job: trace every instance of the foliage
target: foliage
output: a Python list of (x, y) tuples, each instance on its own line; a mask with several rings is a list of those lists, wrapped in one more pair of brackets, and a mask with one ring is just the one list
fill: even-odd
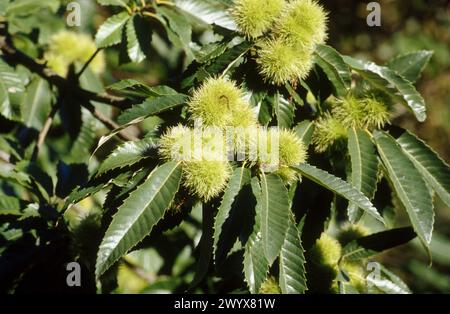
[[(393, 125), (393, 114), (401, 108), (422, 123), (428, 115), (424, 99), (414, 86), (433, 54), (429, 51), (410, 52), (381, 65), (343, 55), (326, 43), (328, 14), (315, 0), (269, 1), (265, 11), (255, 12), (256, 0), (195, 0), (177, 1), (97, 0), (105, 21), (80, 31), (67, 30), (63, 23), (64, 1), (0, 0), (0, 281), (1, 292), (63, 291), (98, 292), (160, 292), (407, 293), (411, 290), (395, 274), (380, 264), (380, 277), (371, 277), (367, 259), (417, 238), (422, 246), (433, 254), (432, 236), (435, 219), (433, 195), (450, 207), (450, 168), (426, 143), (407, 130)], [(66, 264), (74, 260), (81, 264), (83, 285), (77, 289), (66, 286)], [(172, 79), (153, 82), (143, 74), (159, 62)], [(400, 221), (392, 221), (393, 208), (407, 216), (409, 227), (399, 228)], [(251, 150), (262, 145), (267, 148), (268, 156)], [(48, 17), (45, 28), (40, 26), (39, 17)], [(133, 75), (123, 76), (120, 71), (131, 71)], [(236, 127), (230, 134), (223, 135), (230, 127)]]

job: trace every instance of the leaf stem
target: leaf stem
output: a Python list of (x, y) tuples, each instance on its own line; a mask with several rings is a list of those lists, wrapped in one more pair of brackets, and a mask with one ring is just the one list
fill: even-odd
[(87, 61), (82, 68), (77, 74), (76, 76), (77, 78), (81, 77), (81, 76), (88, 67), (90, 64), (95, 58), (102, 49), (103, 48), (97, 48), (97, 49), (94, 53)]
[(132, 16), (133, 12), (132, 8), (125, 4), (125, 8), (130, 16), (131, 14)]
[(142, 11), (142, 15), (152, 18), (159, 21), (160, 22), (161, 22), (160, 18), (154, 13), (148, 11), (144, 11), (143, 13)]
[(175, 6), (177, 5), (173, 3), (174, 2), (163, 0), (156, 0), (156, 4), (159, 5)]

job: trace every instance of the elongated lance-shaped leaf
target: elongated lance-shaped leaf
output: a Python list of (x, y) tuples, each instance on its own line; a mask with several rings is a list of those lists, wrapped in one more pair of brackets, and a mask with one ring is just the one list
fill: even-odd
[(5, 195), (2, 193), (0, 193), (0, 215), (20, 215), (22, 214), (20, 210), (23, 207), (20, 200), (18, 198), (11, 196)]
[(419, 78), (423, 70), (433, 55), (433, 51), (420, 50), (422, 51), (418, 51), (402, 55), (392, 59), (388, 62), (387, 66), (409, 81), (415, 83)]
[(111, 46), (117, 44), (121, 41), (122, 37), (122, 32), (125, 25), (131, 16), (126, 12), (121, 12), (121, 13), (114, 15), (109, 18), (101, 25), (96, 34), (95, 39), (96, 43), (99, 48), (103, 48)]
[(126, 7), (129, 0), (97, 0), (98, 3), (104, 6), (119, 6)]
[(99, 140), (96, 147), (91, 155), (91, 159), (93, 155), (94, 156), (97, 151), (117, 134), (128, 127), (143, 121), (145, 117), (140, 117), (125, 124), (118, 127), (107, 134), (102, 136)]
[(214, 218), (213, 214), (215, 210), (215, 204), (211, 203), (202, 204), (200, 203), (195, 206), (201, 206), (202, 210), (202, 235), (200, 240), (196, 249), (199, 255), (196, 267), (195, 275), (189, 287), (188, 291), (192, 291), (192, 289), (196, 288), (204, 279), (207, 276), (210, 265), (212, 259), (213, 251), (213, 230)]
[(146, 22), (145, 18), (138, 14), (136, 14), (130, 18), (126, 24), (126, 31), (127, 49), (128, 55), (131, 61), (138, 63), (142, 61), (146, 58), (146, 52), (150, 49), (152, 37), (152, 31), (146, 26), (150, 26)]
[(114, 150), (99, 167), (98, 174), (100, 174), (113, 169), (131, 165), (136, 163), (144, 158), (149, 157), (150, 150), (156, 146), (151, 138), (146, 138), (138, 141), (130, 141), (123, 144)]
[(36, 76), (27, 87), (26, 94), (21, 104), (21, 108), (22, 118), (25, 125), (29, 127), (33, 127), (38, 130), (42, 129), (45, 121), (51, 109), (52, 94), (49, 83), (45, 80)]
[(6, 8), (6, 16), (21, 15), (26, 13), (27, 17), (37, 13), (43, 9), (49, 9), (52, 13), (56, 13), (61, 4), (60, 1), (50, 0), (37, 1), (29, 0), (21, 0), (19, 1), (0, 1), (0, 8), (2, 11), (0, 11), (3, 15), (3, 12)]
[(421, 140), (406, 130), (397, 140), (406, 154), (415, 165), (417, 169), (421, 172), (427, 182), (436, 192), (445, 204), (450, 207), (450, 167), (428, 146)]
[(306, 281), (305, 259), (299, 231), (292, 217), (289, 221), (289, 225), (285, 240), (280, 254), (279, 265), (279, 285), (283, 294), (303, 294), (307, 290)]
[(261, 177), (261, 225), (262, 237), (264, 248), (264, 252), (269, 263), (270, 266), (279, 255), (287, 232), (289, 219), (290, 208), (288, 192), (280, 178), (272, 173), (267, 175), (262, 172)]
[(231, 6), (231, 2), (227, 1), (207, 0), (173, 0), (176, 6), (204, 23), (209, 24), (215, 24), (228, 29), (232, 30), (236, 30), (236, 26), (234, 22), (229, 13), (229, 10)]
[(350, 88), (351, 84), (351, 77), (350, 70), (348, 66), (344, 61), (341, 55), (333, 48), (329, 46), (325, 45), (317, 45), (314, 53), (315, 57), (315, 61), (324, 71), (327, 75), (330, 80), (333, 84), (336, 90), (337, 96), (345, 96), (348, 92)]
[(408, 214), (415, 231), (423, 243), (428, 246), (431, 242), (434, 220), (433, 204), (429, 189), (426, 184), (422, 175), (416, 168), (413, 162), (409, 159), (400, 146), (390, 135), (384, 132), (377, 132), (374, 134), (379, 154), (388, 173), (389, 179), (392, 183), (396, 193), (406, 210)]
[(0, 114), (8, 119), (13, 120), (20, 120), (21, 116), (20, 107), (19, 107), (25, 88), (20, 76), (16, 73), (14, 69), (1, 59), (0, 60)]
[[(224, 241), (221, 239), (228, 239), (228, 234), (233, 230), (229, 230), (234, 226), (225, 223), (229, 217), (233, 204), (243, 186), (250, 183), (251, 175), (250, 170), (244, 167), (240, 167), (235, 170), (229, 182), (227, 189), (226, 189), (220, 206), (214, 221), (214, 256), (216, 263), (220, 262), (225, 257), (228, 252), (224, 251), (223, 245), (219, 245), (219, 240)], [(228, 244), (233, 245), (233, 242)]]
[(133, 192), (130, 195), (118, 209), (117, 213), (114, 217), (101, 243), (97, 257), (96, 270), (97, 277), (101, 275), (121, 257), (142, 240), (145, 236), (149, 234), (158, 221), (162, 219), (166, 210), (169, 206), (178, 190), (181, 177), (181, 168), (178, 162), (169, 162), (153, 170), (147, 180)]
[(261, 235), (261, 188), (257, 178), (253, 177), (251, 181), (252, 191), (257, 201), (255, 212), (255, 218), (252, 232), (249, 237), (245, 246), (244, 257), (244, 270), (245, 280), (251, 293), (258, 293), (262, 284), (266, 279), (269, 269), (269, 265), (265, 256), (263, 243)]
[(152, 115), (156, 115), (181, 105), (187, 101), (187, 96), (183, 94), (176, 93), (175, 94), (152, 97), (147, 98), (143, 103), (134, 106), (126, 110), (119, 116), (118, 121), (121, 124), (125, 124), (129, 123), (134, 120), (141, 118), (145, 118)]
[(274, 100), (274, 104), (275, 113), (277, 117), (278, 126), (282, 128), (290, 128), (292, 125), (294, 118), (295, 106), (291, 103), (279, 93), (277, 93), (273, 99)]
[(383, 219), (378, 212), (369, 199), (352, 185), (341, 179), (332, 175), (325, 171), (308, 164), (302, 164), (290, 168), (297, 171), (305, 177), (348, 200), (353, 203), (364, 211), (378, 220), (384, 223)]
[(315, 127), (314, 123), (308, 120), (304, 120), (295, 127), (295, 131), (297, 135), (302, 141), (305, 145), (305, 146), (309, 146), (311, 142), (312, 137), (314, 133)]
[(107, 89), (112, 91), (122, 96), (130, 98), (144, 98), (169, 95), (178, 94), (175, 90), (169, 87), (164, 85), (154, 86), (151, 87), (139, 81), (132, 79), (126, 79), (117, 82), (111, 85), (107, 86)]
[[(376, 150), (368, 134), (365, 131), (352, 128), (348, 130), (348, 148), (351, 159), (351, 184), (371, 200), (373, 198), (376, 190), (378, 166), (378, 159), (376, 155)], [(361, 217), (363, 213), (353, 202), (350, 202), (348, 208), (348, 215), (351, 222), (356, 223)]]
[(111, 183), (108, 182), (112, 179), (108, 176), (108, 181), (100, 180), (97, 180), (101, 178), (97, 178), (90, 181), (85, 185), (73, 190), (66, 200), (64, 207), (66, 208), (71, 205), (76, 203), (96, 193), (105, 188)]
[(192, 29), (191, 25), (187, 19), (184, 14), (181, 13), (179, 9), (175, 7), (159, 6), (156, 11), (163, 16), (167, 21), (170, 28), (176, 34), (177, 34), (180, 40), (184, 46), (188, 46), (191, 41)]
[(404, 227), (380, 232), (354, 240), (344, 246), (343, 250), (342, 259), (351, 262), (356, 261), (370, 257), (384, 251), (406, 243), (417, 237), (412, 227)]
[(353, 295), (356, 294), (360, 294), (356, 287), (355, 287), (347, 282), (339, 281), (339, 294), (349, 294)]
[[(373, 287), (378, 289), (387, 294), (411, 294), (411, 291), (407, 285), (396, 275), (380, 264), (376, 262), (370, 270), (374, 271), (368, 275), (366, 279), (369, 284)], [(369, 292), (370, 294), (370, 287)]]
[(304, 102), (303, 100), (299, 94), (288, 81), (285, 85), (285, 87), (291, 98), (292, 98), (293, 102), (300, 106), (304, 106)]
[(182, 80), (181, 87), (183, 88), (187, 88), (193, 84), (201, 82), (208, 78), (212, 76), (219, 75), (223, 75), (227, 72), (249, 51), (253, 44), (251, 42), (243, 40), (234, 40), (228, 44), (226, 49), (222, 52), (215, 58), (204, 63), (199, 67), (195, 64), (192, 69), (188, 69), (189, 75)]
[(417, 91), (411, 82), (410, 82), (389, 68), (378, 65), (372, 62), (367, 62), (359, 60), (346, 56), (345, 55), (344, 61), (373, 85), (397, 98), (414, 114), (418, 121), (423, 122), (426, 118), (426, 108), (424, 99)]

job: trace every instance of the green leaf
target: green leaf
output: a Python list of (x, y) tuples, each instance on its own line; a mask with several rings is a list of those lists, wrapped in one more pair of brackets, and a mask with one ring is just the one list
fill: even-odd
[(366, 62), (345, 56), (343, 60), (363, 77), (375, 86), (400, 100), (409, 110), (413, 112), (418, 121), (423, 122), (426, 118), (426, 107), (424, 99), (417, 91), (411, 82), (410, 82), (389, 68), (377, 65), (372, 62)]
[(273, 96), (268, 96), (270, 95), (264, 94), (260, 100), (260, 109), (258, 115), (258, 120), (262, 125), (266, 126), (272, 121), (273, 115)]
[(98, 170), (98, 174), (100, 174), (113, 169), (131, 165), (136, 163), (144, 158), (149, 157), (149, 153), (151, 149), (155, 147), (153, 140), (149, 138), (145, 138), (145, 139), (133, 142), (133, 141), (126, 142), (113, 151), (107, 158), (100, 166)]
[(130, 18), (127, 12), (122, 12), (109, 18), (101, 25), (96, 34), (95, 39), (96, 43), (99, 48), (103, 48), (111, 46), (120, 43), (122, 39), (122, 31), (125, 25)]
[(213, 253), (213, 232), (214, 217), (213, 213), (215, 209), (212, 203), (203, 204), (199, 203), (202, 208), (202, 233), (201, 238), (196, 249), (199, 255), (197, 262), (195, 274), (194, 278), (189, 287), (189, 291), (195, 288), (204, 280), (208, 273), (210, 266)]
[(32, 127), (38, 130), (42, 129), (45, 121), (51, 109), (51, 105), (52, 97), (51, 90), (49, 84), (43, 79), (35, 77), (27, 88), (25, 96), (23, 99), (21, 106), (22, 119), (25, 125), (29, 127)]
[[(351, 295), (360, 294), (357, 288), (347, 282), (339, 281), (339, 294), (349, 294)], [(342, 274), (342, 271), (341, 272)]]
[(289, 197), (288, 192), (280, 178), (273, 174), (266, 175), (262, 172), (261, 177), (261, 230), (264, 249), (264, 253), (270, 266), (275, 260), (281, 251), (288, 228), (290, 210)]
[(244, 270), (245, 280), (251, 293), (258, 293), (262, 284), (266, 279), (269, 269), (269, 265), (264, 253), (264, 247), (261, 235), (261, 210), (262, 208), (261, 189), (258, 180), (255, 176), (251, 181), (252, 190), (257, 200), (257, 205), (255, 209), (255, 218), (252, 232), (249, 237), (245, 246), (244, 257)]
[(350, 184), (337, 177), (334, 176), (323, 170), (317, 168), (313, 166), (306, 164), (301, 164), (291, 168), (295, 170), (312, 181), (339, 195), (343, 197), (349, 201), (354, 203), (368, 214), (372, 216), (378, 220), (384, 223), (384, 221), (367, 197)]
[(231, 210), (236, 198), (244, 185), (249, 184), (251, 176), (250, 170), (244, 167), (240, 167), (235, 170), (226, 189), (220, 206), (214, 221), (214, 255), (216, 263), (220, 262), (225, 257), (228, 252), (224, 251), (223, 245), (219, 245), (219, 240), (226, 239), (227, 237), (227, 233), (231, 232), (230, 228), (234, 227), (233, 226), (225, 224), (230, 215)]
[(381, 252), (407, 243), (417, 236), (412, 227), (404, 227), (380, 232), (354, 240), (344, 246), (342, 255), (342, 259), (351, 262), (357, 261), (371, 257)]
[(236, 26), (231, 17), (229, 13), (231, 6), (223, 1), (211, 0), (173, 0), (176, 6), (186, 12), (186, 13), (207, 24), (215, 24), (227, 29), (232, 30), (236, 30)]
[(60, 5), (60, 0), (42, 0), (38, 1), (34, 0), (15, 0), (7, 7), (6, 12), (7, 15), (31, 15), (36, 12), (43, 9), (48, 9), (52, 11), (52, 12), (56, 12)]
[(273, 99), (274, 99), (274, 105), (275, 113), (277, 117), (278, 126), (282, 128), (289, 128), (292, 126), (294, 118), (294, 114), (295, 108), (293, 104), (292, 104), (279, 93), (277, 93)]
[(248, 241), (248, 245), (246, 246), (244, 258), (244, 267), (245, 279), (251, 293), (258, 293), (267, 276), (269, 269), (269, 265), (267, 260), (264, 254), (264, 247), (262, 239), (260, 234), (251, 237)]
[(200, 64), (202, 65), (193, 64), (199, 68), (194, 68), (190, 73), (194, 72), (193, 74), (183, 79), (182, 84), (182, 88), (189, 87), (196, 83), (202, 82), (204, 80), (212, 76), (223, 73), (223, 72), (228, 70), (242, 58), (249, 50), (253, 44), (250, 42), (236, 39), (230, 42), (226, 50), (214, 59), (206, 63), (208, 64)]
[[(136, 171), (131, 170), (131, 171), (124, 172), (123, 171), (121, 175), (117, 176), (112, 180), (114, 184), (108, 193), (107, 198), (104, 203), (103, 206), (109, 210), (114, 209), (121, 205), (125, 199), (129, 197), (130, 193), (136, 189), (139, 186), (144, 183), (149, 175), (153, 170), (149, 168), (143, 168)], [(121, 183), (121, 177), (127, 177), (126, 182), (124, 179)]]
[(315, 126), (314, 123), (308, 120), (304, 120), (295, 127), (295, 131), (297, 135), (302, 141), (305, 145), (305, 146), (309, 146), (311, 142), (312, 137), (314, 133)]
[(205, 71), (210, 74), (217, 74), (221, 73), (225, 71), (238, 62), (250, 49), (254, 44), (246, 40), (242, 41), (239, 38), (230, 42), (229, 47), (224, 53), (219, 56), (213, 61), (211, 62), (209, 66), (205, 67)]
[(145, 26), (149, 26), (146, 22), (145, 18), (137, 14), (128, 20), (126, 25), (127, 47), (128, 55), (131, 61), (138, 63), (142, 61), (146, 58), (146, 54), (149, 50), (151, 45), (152, 36), (152, 32), (151, 28)]
[(19, 104), (25, 90), (24, 84), (21, 79), (17, 73), (15, 73), (14, 69), (0, 59), (0, 114), (6, 118), (12, 120), (20, 120), (21, 116)]
[(187, 20), (184, 15), (180, 14), (180, 13), (176, 7), (169, 7), (159, 6), (156, 11), (161, 14), (168, 22), (170, 29), (176, 34), (177, 34), (181, 41), (185, 47), (189, 47), (190, 41), (191, 43), (192, 30), (191, 26)]
[(304, 294), (307, 289), (306, 282), (305, 260), (303, 247), (301, 243), (299, 231), (292, 218), (290, 219), (288, 225), (289, 225), (287, 233), (281, 250), (279, 264), (279, 284), (283, 294)]
[(430, 60), (433, 54), (433, 51), (428, 51), (422, 50), (402, 55), (395, 58), (391, 60), (387, 63), (387, 67), (388, 67), (409, 81), (415, 83), (419, 79), (421, 74), (423, 70)]
[(299, 94), (292, 86), (289, 82), (285, 84), (285, 87), (287, 91), (291, 97), (292, 99), (297, 105), (304, 106), (304, 102), (300, 95)]
[(66, 201), (64, 207), (66, 208), (73, 204), (74, 204), (100, 191), (105, 188), (109, 185), (109, 182), (105, 182), (101, 180), (95, 179), (90, 181), (86, 184), (78, 188), (71, 192)]
[(199, 64), (203, 64), (208, 62), (216, 58), (222, 54), (224, 53), (228, 46), (228, 42), (222, 41), (220, 42), (215, 42), (202, 46), (198, 51), (196, 50), (193, 51), (195, 59)]
[(16, 164), (15, 170), (17, 174), (17, 179), (23, 178), (24, 181), (28, 181), (30, 183), (30, 187), (34, 194), (38, 196), (42, 200), (49, 201), (50, 197), (53, 196), (54, 188), (52, 177), (42, 168), (35, 162), (27, 160), (22, 160)]
[(172, 109), (186, 103), (187, 99), (186, 95), (177, 93), (175, 92), (174, 94), (161, 96), (151, 97), (147, 98), (143, 103), (134, 106), (126, 110), (119, 116), (118, 121), (121, 124), (126, 124), (138, 118), (145, 118), (152, 115), (156, 115), (168, 110)]
[(379, 274), (375, 275), (376, 274), (367, 276), (367, 283), (377, 288), (383, 292), (387, 294), (411, 294), (411, 292), (407, 285), (396, 275), (390, 271), (382, 265), (377, 263), (375, 267), (379, 267)]
[(118, 6), (127, 7), (127, 2), (128, 4), (129, 0), (97, 0), (97, 1), (100, 5), (107, 6)]
[(428, 246), (431, 242), (434, 220), (434, 216), (433, 205), (430, 192), (421, 174), (416, 168), (411, 160), (406, 155), (398, 143), (388, 134), (384, 132), (375, 132), (375, 138), (379, 154), (382, 160), (397, 195), (406, 209), (414, 229), (423, 243)]
[(417, 169), (421, 172), (427, 182), (436, 192), (445, 204), (450, 207), (450, 167), (428, 146), (421, 140), (406, 130), (397, 140), (405, 153), (415, 165)]
[(348, 66), (344, 61), (343, 57), (333, 48), (329, 46), (325, 45), (317, 45), (314, 53), (315, 57), (315, 61), (324, 71), (327, 75), (329, 79), (333, 84), (336, 90), (337, 96), (345, 96), (350, 89), (351, 85), (351, 77), (350, 70)]
[[(376, 189), (377, 183), (378, 163), (378, 159), (376, 155), (376, 150), (369, 135), (365, 131), (352, 128), (348, 130), (348, 148), (351, 159), (351, 184), (371, 200), (374, 196)], [(348, 209), (348, 215), (351, 222), (356, 223), (361, 218), (362, 213), (356, 205), (350, 202)]]
[(21, 201), (17, 198), (12, 196), (4, 195), (0, 192), (0, 216), (3, 215), (22, 215), (21, 210), (22, 206), (21, 205)]
[(83, 108), (82, 111), (82, 119), (83, 123), (77, 138), (74, 142), (70, 150), (70, 153), (63, 160), (70, 163), (83, 162), (88, 163), (91, 154), (91, 150), (94, 146), (97, 139), (95, 130), (99, 128), (97, 121), (88, 110)]
[(6, 15), (6, 10), (9, 4), (9, 1), (11, 0), (0, 0), (0, 16), (2, 16)]
[(103, 239), (98, 252), (96, 267), (96, 273), (97, 277), (101, 275), (119, 259), (151, 232), (152, 228), (163, 218), (164, 214), (178, 190), (181, 177), (181, 168), (178, 163), (170, 162), (156, 168), (149, 176), (148, 179), (133, 192), (130, 195), (119, 208), (117, 213), (114, 217)]
[(111, 85), (106, 88), (123, 96), (128, 97), (133, 97), (144, 98), (177, 94), (175, 90), (167, 86), (162, 85), (158, 86), (151, 87), (139, 81), (132, 79), (125, 79)]

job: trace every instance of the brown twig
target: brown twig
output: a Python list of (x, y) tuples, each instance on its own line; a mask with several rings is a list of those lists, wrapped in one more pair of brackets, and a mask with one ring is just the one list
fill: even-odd
[[(93, 116), (102, 123), (110, 130), (112, 131), (118, 129), (120, 126), (102, 113), (91, 104), (90, 103), (87, 105), (83, 105), (86, 109), (90, 111)], [(121, 131), (117, 133), (117, 136), (123, 140), (128, 141), (136, 141), (139, 139), (138, 138), (128, 133), (128, 132)]]
[(52, 106), (52, 108), (46, 120), (42, 129), (39, 134), (37, 142), (34, 148), (34, 150), (32, 155), (31, 160), (34, 161), (37, 159), (39, 152), (41, 149), (45, 141), (45, 139), (53, 123), (54, 118), (59, 109), (59, 105), (60, 104), (56, 103)]

